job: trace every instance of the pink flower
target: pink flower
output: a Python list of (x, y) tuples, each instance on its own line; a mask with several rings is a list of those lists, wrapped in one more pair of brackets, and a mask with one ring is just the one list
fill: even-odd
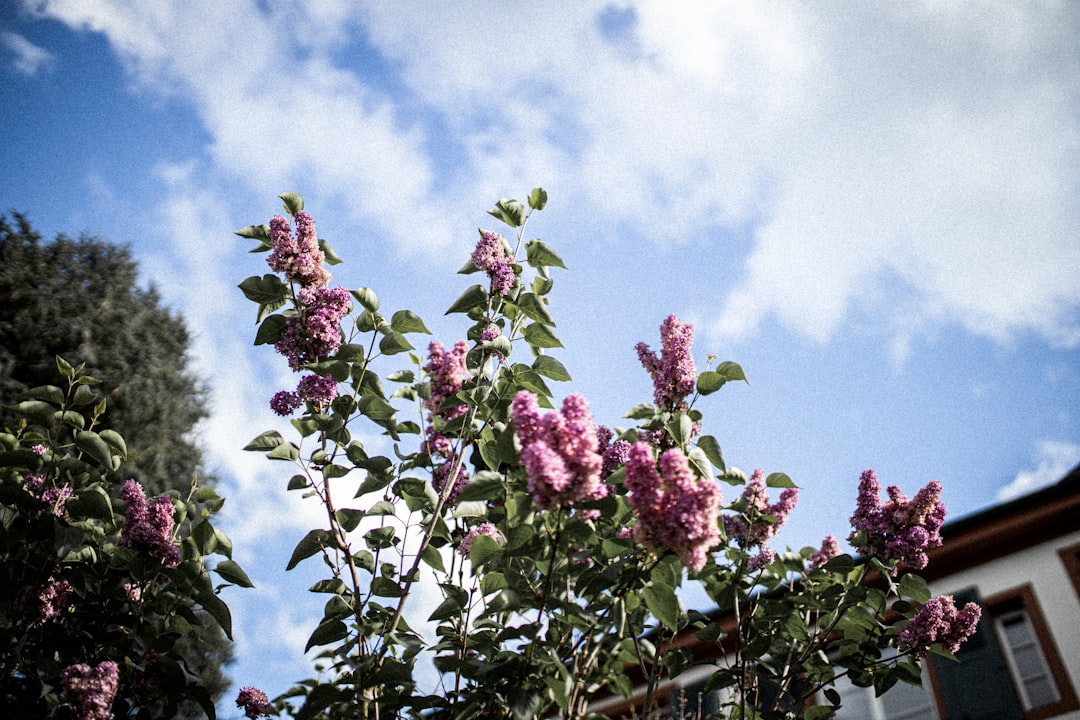
[(174, 508), (171, 501), (167, 495), (161, 495), (149, 506), (142, 488), (135, 480), (127, 480), (121, 490), (121, 496), (127, 506), (125, 519), (121, 535), (121, 546), (147, 555), (161, 563), (164, 567), (173, 568), (179, 564), (180, 553), (172, 537)]
[(819, 568), (826, 564), (831, 559), (841, 554), (839, 544), (835, 537), (828, 533), (824, 539), (819, 550), (811, 555), (810, 560), (810, 570)]
[(521, 390), (513, 400), (511, 411), (515, 432), (521, 446), (521, 461), (527, 472), (529, 489), (537, 506), (546, 509), (572, 506), (581, 502), (600, 499), (608, 495), (608, 486), (601, 482), (602, 459), (598, 452), (597, 430), (589, 412), (586, 401), (579, 394), (568, 395), (563, 402), (561, 412), (553, 412), (541, 415), (535, 395)]
[(627, 463), (626, 487), (630, 492), (628, 502), (638, 515), (638, 522), (634, 529), (634, 538), (652, 551), (675, 551), (689, 570), (697, 571), (704, 567), (708, 551), (719, 542), (718, 515), (722, 500), (718, 484), (695, 476), (684, 453), (678, 448), (668, 449), (660, 457), (658, 470), (650, 445), (638, 441), (630, 449)]
[(255, 687), (249, 686), (244, 686), (240, 691), (236, 700), (236, 706), (244, 708), (246, 718), (259, 718), (267, 715), (271, 712), (272, 707), (267, 697), (263, 691)]
[(653, 379), (655, 404), (662, 410), (677, 411), (686, 409), (685, 397), (694, 391), (696, 379), (696, 367), (691, 352), (694, 336), (694, 329), (692, 325), (682, 323), (675, 315), (671, 315), (662, 322), (660, 329), (662, 347), (659, 357), (646, 344), (640, 341), (636, 346), (639, 360)]
[(71, 586), (65, 579), (58, 580), (50, 575), (47, 585), (38, 593), (39, 611), (39, 618), (42, 622), (58, 617), (68, 605), (72, 590)]
[(799, 491), (795, 488), (785, 488), (776, 503), (770, 504), (763, 470), (758, 469), (753, 472), (741, 496), (745, 507), (742, 511), (742, 517), (725, 516), (724, 520), (726, 533), (743, 548), (762, 545), (770, 539), (776, 536), (797, 503)]
[(461, 555), (467, 557), (472, 546), (476, 539), (481, 536), (489, 537), (500, 543), (506, 542), (501, 533), (494, 524), (485, 522), (469, 531), (459, 544), (458, 551)]
[(117, 689), (119, 673), (117, 663), (110, 661), (104, 661), (93, 667), (82, 663), (67, 667), (60, 674), (61, 685), (72, 712), (79, 720), (112, 720), (111, 705)]
[[(451, 506), (455, 504), (458, 497), (471, 477), (463, 463), (457, 461), (456, 455), (451, 454), (445, 462), (436, 466), (433, 471), (432, 483), (435, 490), (441, 495), (448, 482), (452, 480), (453, 486), (447, 496), (447, 505)], [(451, 479), (451, 472), (455, 473)]]
[(273, 271), (283, 273), (290, 282), (294, 282), (306, 287), (321, 287), (326, 285), (332, 277), (324, 266), (325, 256), (318, 246), (313, 219), (305, 212), (301, 211), (293, 215), (297, 225), (296, 238), (293, 238), (288, 220), (281, 216), (275, 216), (270, 223), (270, 236), (272, 251), (266, 260)]
[(486, 272), (491, 282), (491, 295), (505, 296), (512, 286), (515, 279), (514, 270), (510, 265), (513, 260), (506, 251), (505, 242), (501, 235), (491, 232), (482, 232), (481, 237), (471, 256), (472, 263), (479, 269)]
[(275, 343), (275, 349), (287, 358), (290, 366), (295, 371), (300, 371), (306, 365), (328, 357), (334, 353), (341, 344), (342, 338), (340, 326), (342, 318), (352, 309), (349, 292), (342, 288), (319, 288), (303, 287), (298, 294), (298, 315), (287, 317), (281, 338)]
[(981, 615), (981, 609), (976, 603), (968, 603), (958, 611), (953, 596), (945, 595), (928, 600), (898, 636), (898, 645), (901, 650), (911, 652), (918, 656), (925, 656), (932, 644), (939, 643), (950, 653), (956, 653), (964, 641), (974, 633)]
[(923, 569), (928, 561), (926, 550), (942, 545), (939, 531), (944, 522), (946, 511), (940, 499), (942, 488), (938, 481), (930, 481), (910, 502), (897, 486), (890, 486), (887, 490), (890, 500), (882, 505), (880, 498), (880, 486), (874, 470), (865, 470), (861, 477), (858, 491), (857, 508), (851, 519), (853, 530), (848, 540), (854, 543), (860, 532), (865, 535), (865, 543), (857, 547), (858, 552), (867, 555), (874, 555), (886, 562), (898, 562), (916, 569)]
[(430, 411), (448, 419), (461, 416), (466, 410), (465, 405), (459, 405), (442, 412), (442, 405), (451, 397), (461, 390), (467, 374), (466, 359), (469, 344), (463, 340), (458, 340), (451, 351), (447, 352), (441, 342), (433, 341), (429, 344), (428, 361), (424, 368), (430, 377), (430, 395), (425, 401), (425, 407)]

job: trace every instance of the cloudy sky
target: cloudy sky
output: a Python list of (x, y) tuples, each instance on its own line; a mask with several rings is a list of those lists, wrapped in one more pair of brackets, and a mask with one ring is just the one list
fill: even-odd
[(635, 341), (657, 342), (658, 325), (669, 312), (696, 324), (698, 365), (710, 354), (742, 363), (751, 384), (728, 387), (698, 405), (732, 466), (788, 472), (803, 489), (803, 508), (781, 539), (797, 547), (846, 530), (860, 471), (868, 467), (911, 493), (931, 479), (942, 480), (951, 517), (962, 516), (1056, 480), (1080, 461), (1080, 5), (1072, 2), (799, 2), (431, 3), (4, 0), (0, 24), (0, 76), (6, 103), (0, 118), (0, 209), (24, 212), (43, 235), (91, 233), (131, 245), (148, 282), (186, 316), (195, 336), (194, 362), (212, 389), (213, 417), (201, 431), (228, 500), (223, 521), (258, 588), (226, 597), (237, 613), (237, 681), (278, 693), (308, 672), (300, 652), (320, 606), (303, 597), (310, 578), (280, 572), (294, 542), (319, 522), (317, 510), (284, 493), (289, 470), (238, 451), (251, 437), (278, 424), (265, 403), (273, 392), (296, 382), (268, 347), (252, 348), (255, 312), (234, 286), (267, 268), (232, 231), (279, 213), (278, 193), (295, 190), (346, 264), (334, 269), (336, 283), (376, 288), (386, 308), (411, 308), (448, 344), (465, 332), (444, 310), (469, 282), (456, 274), (495, 200), (543, 186), (551, 199), (528, 229), (561, 253), (570, 270), (557, 272), (553, 303), (566, 365), (600, 421), (611, 424), (652, 392), (632, 350)]

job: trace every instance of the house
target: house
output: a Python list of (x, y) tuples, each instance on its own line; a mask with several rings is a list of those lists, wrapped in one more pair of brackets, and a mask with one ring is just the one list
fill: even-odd
[[(1053, 486), (946, 524), (942, 529), (943, 545), (929, 552), (929, 564), (920, 574), (927, 580), (933, 595), (954, 595), (958, 606), (974, 600), (984, 608), (977, 631), (957, 653), (958, 663), (935, 656), (925, 664), (923, 687), (899, 684), (877, 698), (871, 688), (858, 688), (843, 680), (837, 686), (844, 703), (835, 718), (847, 720), (1080, 720), (1080, 536), (1080, 465)], [(700, 698), (709, 667), (692, 668), (658, 690), (674, 706), (676, 698)], [(610, 698), (596, 702), (595, 709), (615, 717), (632, 712), (640, 698)], [(699, 645), (692, 636), (675, 640), (680, 644)], [(719, 614), (716, 622), (732, 626), (732, 619)]]

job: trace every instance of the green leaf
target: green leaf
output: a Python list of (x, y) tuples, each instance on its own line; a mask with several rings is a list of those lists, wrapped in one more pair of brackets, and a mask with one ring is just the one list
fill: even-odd
[(234, 232), (238, 236), (250, 239), (254, 239), (262, 241), (266, 241), (266, 247), (269, 248), (269, 226), (266, 224), (251, 225)]
[(712, 465), (705, 453), (700, 447), (694, 446), (689, 452), (687, 457), (689, 462), (695, 469), (703, 482), (715, 482), (715, 478)]
[(215, 570), (223, 579), (238, 586), (248, 588), (254, 587), (251, 581), (239, 564), (231, 560), (223, 560), (216, 565)]
[(278, 304), (279, 307), (287, 301), (290, 295), (289, 287), (275, 274), (266, 274), (261, 277), (257, 276), (251, 276), (242, 281), (239, 286), (246, 298), (261, 305)]
[(351, 291), (351, 295), (369, 312), (374, 313), (378, 311), (380, 304), (378, 297), (372, 289), (364, 287), (357, 290)]
[(914, 574), (908, 573), (903, 575), (899, 583), (898, 589), (901, 596), (909, 598), (919, 603), (926, 603), (930, 598), (930, 591), (925, 580), (921, 577)]
[(111, 429), (102, 429), (99, 434), (102, 439), (106, 442), (114, 453), (119, 454), (122, 458), (126, 458), (127, 454), (126, 444), (122, 436), (117, 432)]
[(431, 614), (428, 619), (431, 622), (442, 622), (458, 615), (463, 608), (460, 602), (455, 597), (451, 596), (444, 599)]
[(469, 287), (452, 304), (445, 314), (462, 313), (466, 313), (475, 308), (486, 306), (489, 298), (488, 291), (478, 284)]
[(325, 261), (328, 265), (333, 266), (341, 264), (342, 260), (331, 247), (326, 240), (319, 238), (318, 243), (319, 249), (323, 252)]
[(542, 323), (536, 322), (525, 327), (523, 334), (526, 341), (531, 345), (535, 347), (546, 348), (564, 347), (560, 340), (557, 338), (550, 328)]
[(795, 488), (797, 487), (790, 477), (784, 473), (771, 473), (766, 479), (766, 486), (770, 488)]
[(289, 441), (280, 445), (266, 453), (266, 457), (270, 459), (293, 461), (299, 459), (299, 451), (297, 446)]
[(562, 363), (551, 356), (542, 355), (535, 358), (532, 368), (538, 373), (556, 381), (570, 381), (572, 378)]
[(54, 407), (49, 403), (39, 400), (28, 400), (20, 402), (15, 405), (9, 407), (17, 414), (25, 417), (31, 421), (47, 427), (51, 427), (53, 422), (54, 414)]
[(115, 470), (120, 464), (114, 461), (110, 447), (96, 432), (90, 431), (76, 431), (75, 436), (75, 443), (77, 447), (102, 465), (110, 470)]
[(305, 652), (314, 647), (331, 644), (340, 640), (346, 637), (348, 633), (347, 627), (344, 623), (337, 619), (332, 618), (322, 622), (312, 633), (305, 647)]
[[(46, 385), (29, 389), (26, 394), (30, 398), (45, 401), (54, 405), (63, 405), (65, 398), (64, 391), (59, 387), (52, 385)], [(84, 387), (80, 385), (77, 387)]]
[(723, 361), (717, 367), (716, 372), (726, 381), (743, 381), (749, 384), (744, 372), (739, 364), (731, 361)]
[(361, 398), (358, 406), (361, 413), (373, 420), (378, 421), (384, 421), (393, 418), (396, 411), (394, 407), (387, 401), (380, 397), (375, 395), (369, 395)]
[(291, 570), (300, 562), (320, 552), (325, 547), (330, 546), (330, 532), (320, 529), (316, 529), (308, 532), (295, 548), (286, 567), (286, 571)]
[(391, 322), (391, 328), (400, 333), (418, 333), (431, 334), (420, 317), (415, 313), (409, 310), (399, 310), (392, 315)]
[(543, 298), (531, 292), (521, 294), (516, 302), (519, 309), (527, 316), (536, 321), (538, 321), (550, 326), (555, 326), (556, 324), (553, 317), (550, 313)]
[(294, 215), (304, 209), (304, 202), (299, 194), (292, 192), (287, 192), (278, 196), (284, 203), (285, 209), (290, 215)]
[(335, 516), (343, 531), (350, 532), (356, 529), (365, 516), (363, 511), (355, 509), (344, 508), (336, 511)]
[(286, 318), (280, 314), (271, 314), (264, 319), (257, 330), (253, 345), (272, 344), (277, 343), (283, 335), (287, 325)]
[(264, 451), (271, 450), (286, 442), (278, 431), (272, 430), (262, 433), (246, 445), (242, 450), (249, 451)]
[(225, 633), (227, 637), (231, 640), (233, 639), (232, 634), (231, 614), (227, 605), (215, 594), (211, 591), (205, 591), (198, 596), (198, 601), (210, 616), (215, 620)]
[(657, 413), (656, 408), (653, 404), (643, 403), (635, 406), (623, 417), (636, 420), (650, 419)]
[(526, 215), (525, 207), (519, 202), (515, 200), (507, 198), (503, 198), (498, 201), (495, 208), (487, 212), (511, 227), (519, 227), (524, 223)]
[(503, 497), (506, 491), (505, 481), (501, 474), (490, 471), (478, 471), (467, 483), (458, 497), (459, 502), (490, 500)]
[(373, 595), (381, 597), (397, 598), (402, 597), (404, 593), (402, 588), (394, 581), (381, 576), (373, 578), (371, 585), (371, 591)]
[(529, 195), (528, 202), (530, 207), (535, 210), (542, 210), (546, 205), (548, 198), (547, 192), (541, 188), (534, 188)]
[(57, 370), (63, 377), (70, 379), (75, 376), (75, 372), (73, 366), (58, 354), (55, 359)]
[(699, 394), (703, 396), (708, 395), (720, 389), (727, 382), (717, 371), (708, 370), (699, 374), (696, 383), (696, 388)]
[(537, 267), (553, 267), (566, 268), (560, 256), (545, 243), (537, 239), (533, 239), (526, 243), (527, 262), (530, 266)]
[(402, 333), (395, 330), (391, 330), (382, 337), (379, 344), (379, 348), (382, 353), (386, 355), (393, 355), (415, 349), (414, 347)]
[(72, 399), (72, 404), (78, 406), (89, 405), (98, 401), (97, 395), (89, 386), (83, 385), (78, 385)]
[(76, 497), (68, 505), (74, 514), (109, 522), (114, 519), (111, 499), (104, 489), (96, 484), (80, 491)]
[(445, 567), (442, 556), (438, 549), (430, 544), (425, 545), (420, 558), (431, 568), (438, 572), (445, 572)]
[(705, 435), (698, 438), (696, 445), (700, 448), (705, 455), (712, 464), (714, 466), (722, 472), (726, 470), (726, 468), (718, 441), (712, 435)]
[(469, 556), (473, 569), (478, 568), (492, 558), (502, 553), (502, 545), (493, 538), (483, 535), (476, 537), (469, 549)]
[(665, 626), (674, 631), (678, 629), (679, 607), (679, 602), (673, 587), (654, 582), (643, 590), (643, 597), (650, 612)]

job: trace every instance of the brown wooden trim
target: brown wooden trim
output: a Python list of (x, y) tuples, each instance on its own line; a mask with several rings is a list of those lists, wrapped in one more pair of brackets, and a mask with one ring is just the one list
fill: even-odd
[[(1032, 585), (1028, 583), (996, 594), (984, 599), (982, 603), (991, 620), (995, 617), (1016, 609), (1023, 609), (1027, 613), (1060, 696), (1058, 702), (1024, 711), (1024, 720), (1044, 720), (1066, 712), (1080, 709), (1080, 704), (1054, 640), (1033, 590)], [(1006, 639), (999, 637), (999, 641), (1003, 646)], [(991, 623), (997, 633), (996, 623)], [(1015, 685), (1016, 680), (1009, 674)]]
[(1077, 593), (1080, 597), (1080, 543), (1058, 549), (1058, 554), (1066, 568), (1067, 574)]

